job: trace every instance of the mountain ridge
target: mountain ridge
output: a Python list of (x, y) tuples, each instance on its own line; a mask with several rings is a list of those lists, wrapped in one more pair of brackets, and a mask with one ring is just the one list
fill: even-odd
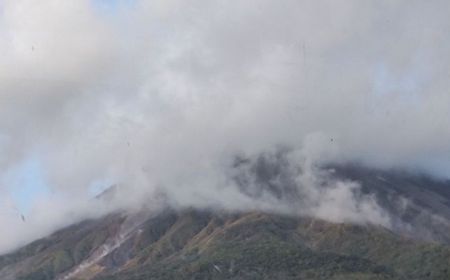
[[(393, 227), (389, 228), (368, 223), (329, 222), (319, 218), (273, 213), (260, 210), (232, 211), (204, 208), (191, 208), (175, 209), (169, 206), (155, 210), (143, 209), (132, 212), (119, 211), (94, 220), (86, 220), (57, 231), (48, 237), (33, 242), (12, 253), (0, 257), (0, 279), (8, 280), (85, 279), (119, 279), (123, 280), (144, 279), (450, 279), (450, 239), (448, 208), (450, 199), (445, 188), (448, 183), (406, 173), (373, 170), (352, 166), (326, 168), (331, 179), (350, 180), (357, 182), (360, 187), (355, 195), (371, 195), (393, 218)], [(286, 195), (286, 191), (276, 189), (282, 187), (272, 178), (278, 178), (282, 169), (265, 168), (263, 159), (254, 170), (262, 188), (268, 186), (275, 195)], [(115, 191), (108, 191), (108, 199)], [(260, 195), (252, 190), (249, 195)], [(409, 203), (402, 204), (403, 199)]]
[[(34, 255), (16, 263), (15, 276), (8, 278), (5, 272), (5, 257), (0, 258), (2, 279), (281, 279), (340, 279), (344, 277), (359, 279), (443, 279), (449, 276), (450, 249), (448, 245), (415, 240), (395, 233), (382, 227), (370, 225), (335, 224), (312, 218), (298, 218), (259, 212), (235, 213), (215, 213), (205, 210), (187, 209), (183, 211), (166, 210), (147, 219), (138, 226), (116, 246), (111, 246), (103, 256), (87, 264), (86, 261), (120, 235), (120, 228), (129, 219), (134, 219), (136, 214), (126, 216), (118, 213), (97, 220), (87, 221), (59, 231), (45, 239), (37, 241), (25, 247), (28, 252), (34, 250)], [(34, 270), (26, 271), (28, 267), (40, 267)]]

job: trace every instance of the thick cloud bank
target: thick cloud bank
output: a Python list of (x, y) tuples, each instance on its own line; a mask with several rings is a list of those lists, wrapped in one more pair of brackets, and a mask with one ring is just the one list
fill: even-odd
[[(282, 206), (263, 195), (254, 200), (242, 193), (230, 167), (239, 155), (250, 158), (279, 149), (289, 148), (291, 166), (300, 166), (304, 172), (295, 174), (305, 198), (303, 212), (336, 221), (372, 222), (385, 225), (389, 223), (383, 212), (371, 197), (355, 197), (356, 182), (323, 182), (325, 177), (314, 168), (320, 163), (358, 161), (370, 166), (419, 170), (448, 178), (450, 173), (450, 70), (449, 3), (445, 1), (210, 1), (159, 0), (111, 1), (5, 0), (0, 2), (0, 171), (1, 219), (0, 240), (0, 252), (42, 235), (67, 222), (104, 212), (113, 207), (133, 205), (147, 194), (162, 194), (178, 206), (216, 206), (240, 210), (250, 206), (285, 212)], [(27, 224), (17, 219), (16, 214), (5, 214), (15, 207), (7, 174), (31, 157), (38, 160), (51, 194), (33, 202)], [(91, 187), (99, 182), (115, 183), (126, 187), (126, 194), (113, 206), (93, 206), (89, 196)], [(325, 184), (332, 185), (322, 191), (313, 186)]]

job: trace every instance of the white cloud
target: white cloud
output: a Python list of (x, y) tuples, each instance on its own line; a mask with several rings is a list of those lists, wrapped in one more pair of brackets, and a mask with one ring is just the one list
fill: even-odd
[[(109, 17), (96, 12), (90, 1), (40, 1), (8, 0), (2, 2), (0, 15), (0, 168), (6, 172), (31, 154), (38, 154), (45, 170), (50, 187), (58, 192), (83, 195), (93, 181), (107, 179), (128, 186), (136, 192), (162, 190), (172, 195), (181, 204), (198, 203), (199, 198), (212, 201), (230, 197), (229, 206), (235, 209), (248, 202), (225, 185), (224, 165), (237, 154), (255, 155), (281, 145), (308, 152), (314, 161), (337, 161), (360, 160), (371, 166), (417, 168), (448, 177), (450, 169), (450, 102), (448, 73), (450, 69), (448, 3), (444, 1), (368, 1), (349, 1), (338, 3), (334, 1), (138, 1)], [(353, 199), (351, 188), (338, 184), (324, 195), (327, 203), (318, 206), (318, 213), (328, 213), (330, 208), (338, 208), (353, 220), (359, 221), (376, 207), (369, 198), (349, 204), (349, 208), (342, 207), (344, 201)]]

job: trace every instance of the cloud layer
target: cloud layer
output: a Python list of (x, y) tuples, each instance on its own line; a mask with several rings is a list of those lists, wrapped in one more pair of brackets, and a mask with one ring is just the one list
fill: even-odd
[[(416, 169), (448, 178), (450, 173), (450, 93), (449, 20), (446, 12), (450, 7), (446, 1), (345, 1), (226, 1), (125, 1), (110, 7), (96, 1), (6, 0), (0, 3), (0, 162), (0, 177), (31, 157), (38, 158), (49, 186), (57, 194), (85, 202), (93, 182), (105, 181), (127, 186), (126, 204), (145, 193), (163, 192), (180, 205), (208, 204), (215, 201), (237, 210), (247, 203), (227, 177), (227, 168), (237, 155), (255, 156), (280, 147), (287, 147), (303, 155), (299, 165), (332, 162), (359, 161), (374, 167)], [(321, 193), (320, 198), (342, 197), (342, 201), (353, 201), (353, 183), (341, 185), (338, 181), (330, 193)], [(343, 204), (330, 199), (315, 213), (329, 213), (328, 209), (346, 209), (341, 206), (377, 208), (368, 197), (362, 207), (357, 203)], [(43, 207), (41, 212), (71, 212), (79, 206), (48, 208), (36, 202), (35, 208)], [(363, 220), (355, 209), (348, 209), (348, 213), (335, 219)], [(0, 193), (8, 201), (9, 182), (3, 178)], [(44, 233), (60, 222), (44, 227)], [(8, 231), (19, 232), (21, 227), (13, 227)], [(41, 220), (56, 220), (51, 215)]]

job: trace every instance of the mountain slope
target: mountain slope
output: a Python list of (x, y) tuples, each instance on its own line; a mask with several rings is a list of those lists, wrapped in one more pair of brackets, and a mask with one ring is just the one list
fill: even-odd
[[(289, 217), (255, 212), (236, 214), (215, 213), (207, 211), (186, 210), (181, 212), (167, 210), (159, 214), (145, 219), (136, 218), (143, 213), (125, 216), (119, 214), (111, 215), (97, 221), (87, 221), (60, 231), (45, 239), (37, 241), (12, 254), (1, 257), (0, 279), (284, 279), (450, 279), (450, 246), (419, 241), (403, 237), (381, 227), (330, 223), (315, 219)], [(140, 220), (131, 231), (119, 241), (121, 228), (132, 220)], [(93, 254), (101, 257), (92, 258)]]
[[(140, 279), (450, 279), (450, 245), (449, 217), (450, 198), (448, 182), (438, 181), (425, 177), (399, 172), (388, 172), (352, 166), (329, 167), (329, 172), (333, 178), (358, 181), (361, 187), (358, 191), (375, 197), (392, 218), (394, 226), (390, 229), (379, 226), (364, 224), (333, 223), (308, 217), (289, 216), (258, 211), (234, 212), (192, 209), (176, 210), (167, 207), (159, 212), (143, 210), (136, 213), (114, 213), (96, 220), (88, 220), (58, 231), (48, 237), (34, 242), (8, 255), (0, 256), (0, 279), (119, 279), (123, 280)], [(280, 178), (282, 170), (260, 160), (255, 172), (261, 188), (266, 188), (273, 193), (282, 201), (289, 203), (282, 195), (295, 196), (295, 191), (287, 180), (279, 180), (284, 184), (275, 184), (273, 178)]]

